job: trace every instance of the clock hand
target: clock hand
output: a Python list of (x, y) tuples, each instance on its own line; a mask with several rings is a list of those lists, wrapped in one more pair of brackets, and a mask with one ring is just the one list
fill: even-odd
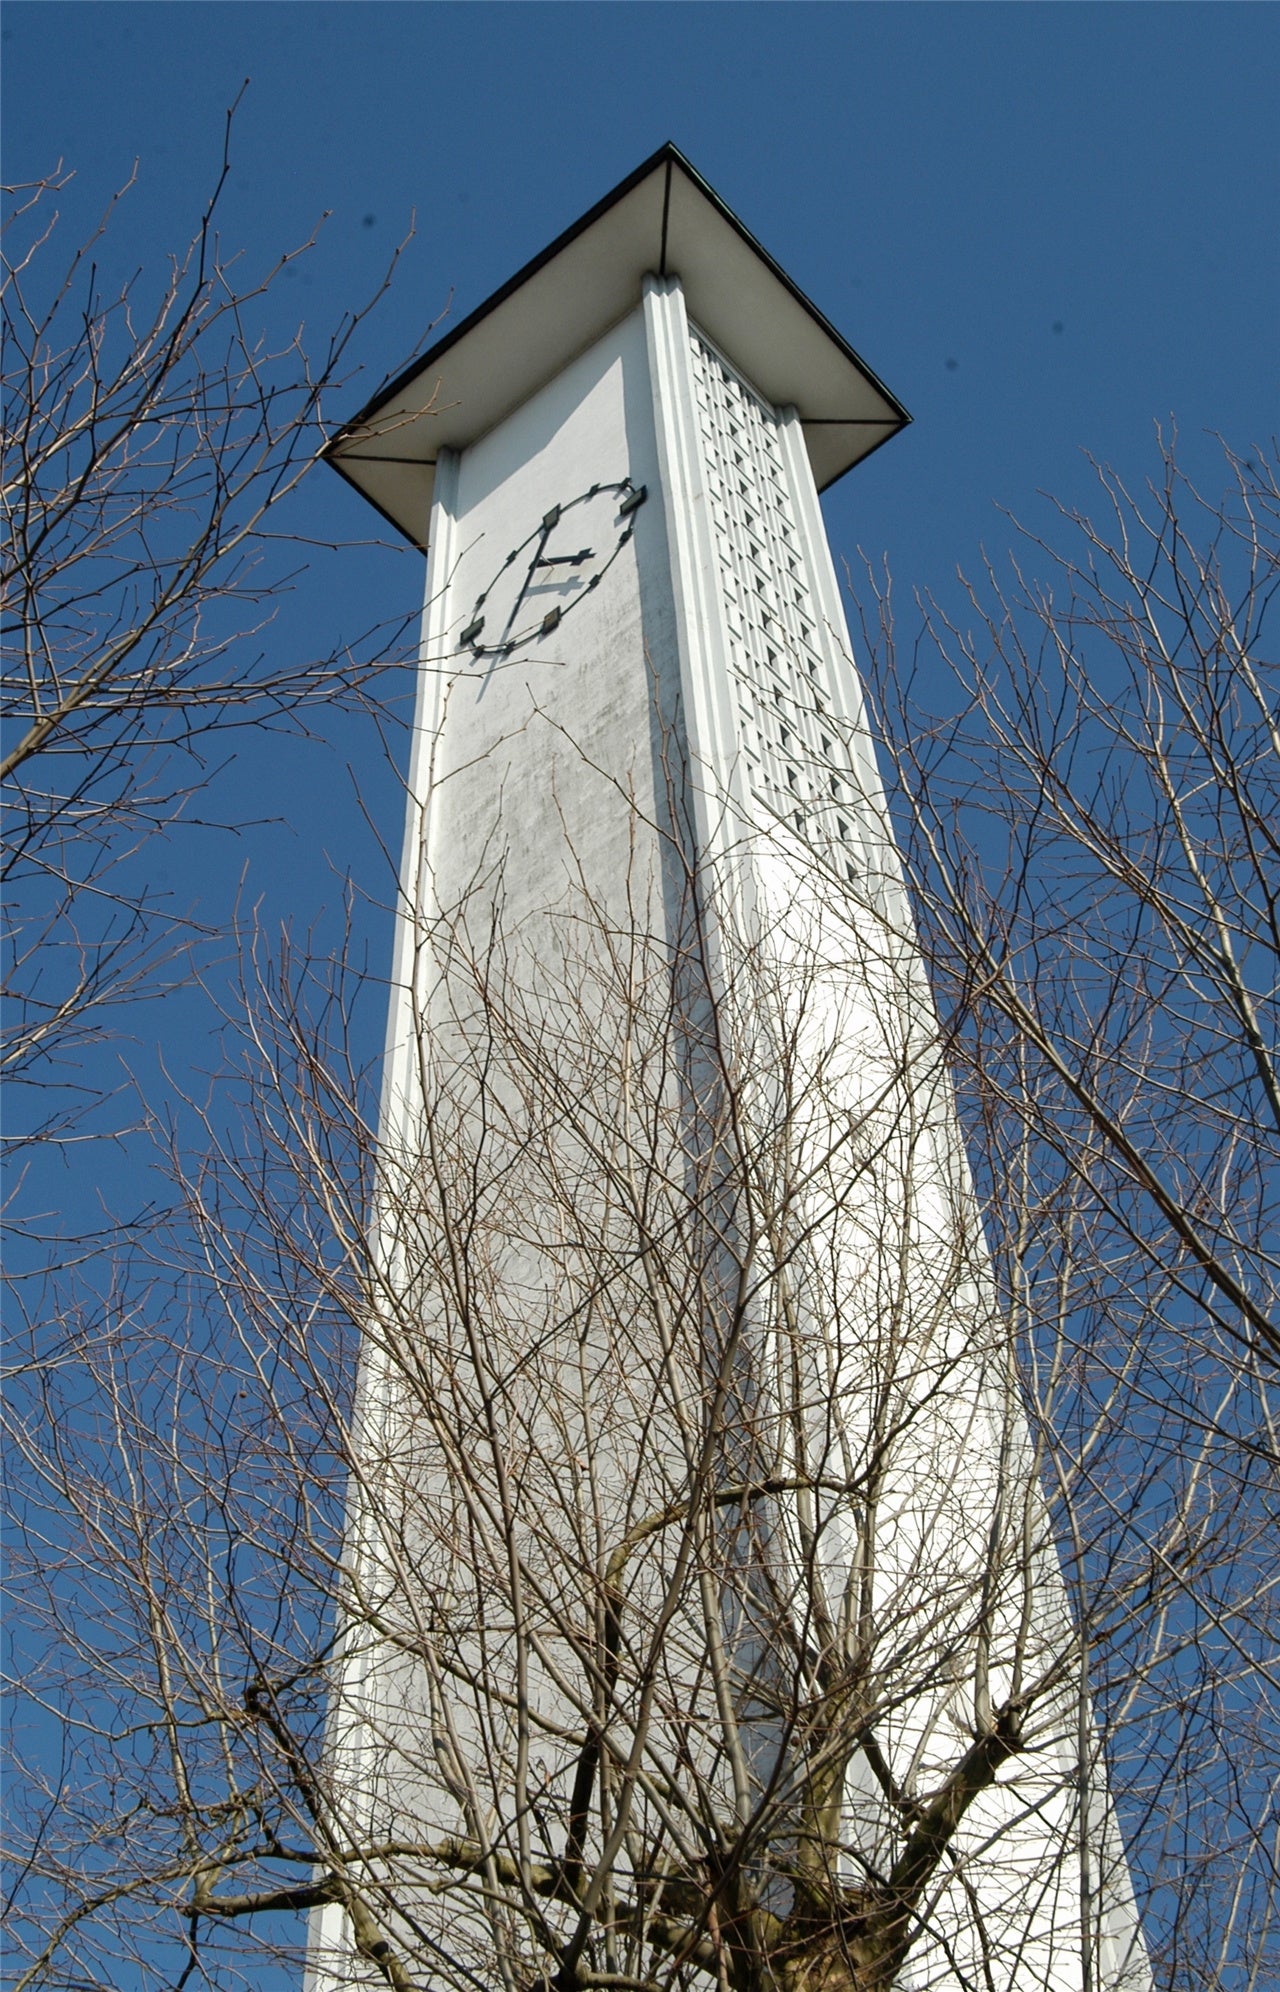
[(587, 548), (576, 553), (557, 556), (543, 556), (534, 560), (534, 567), (552, 567), (556, 565), (573, 565), (580, 564), (593, 557), (593, 549)]
[(511, 631), (537, 568), (541, 563), (542, 553), (556, 519), (549, 513), (542, 525), (533, 557), (512, 607), (495, 650), (501, 652)]

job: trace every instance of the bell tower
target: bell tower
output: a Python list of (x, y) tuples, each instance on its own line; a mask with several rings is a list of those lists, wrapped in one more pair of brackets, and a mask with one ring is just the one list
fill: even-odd
[(329, 1827), (348, 1891), (314, 1915), (313, 1992), (385, 1981), (368, 1929), (413, 1986), (743, 1986), (849, 1992), (890, 1986), (1143, 1992), (1150, 1980), (867, 727), (818, 495), (906, 424), (904, 408), (672, 146), (665, 146), (376, 397), (327, 447), (329, 462), (427, 556), (419, 686), (379, 1137), (381, 1160), (350, 1531), (352, 1594), (331, 1694)]

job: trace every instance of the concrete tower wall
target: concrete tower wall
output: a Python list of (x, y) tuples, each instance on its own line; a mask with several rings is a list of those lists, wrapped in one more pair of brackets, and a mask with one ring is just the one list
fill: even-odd
[[(558, 1841), (583, 1718), (561, 1634), (530, 1635), (523, 1662), (502, 1557), (521, 1562), (531, 1621), (560, 1626), (599, 1610), (598, 1575), (623, 1541), (679, 1500), (690, 1470), (689, 1413), (735, 1277), (751, 1274), (728, 1390), (742, 1425), (741, 1463), (768, 1456), (780, 1490), (742, 1526), (765, 1575), (716, 1612), (738, 1676), (759, 1689), (741, 1724), (755, 1804), (788, 1787), (792, 1751), (775, 1716), (778, 1618), (811, 1612), (815, 1585), (837, 1620), (858, 1587), (879, 1630), (860, 1660), (880, 1718), (847, 1774), (845, 1859), (851, 1888), (891, 1859), (893, 1829), (879, 1771), (927, 1795), (972, 1741), (978, 1660), (994, 1700), (1073, 1644), (899, 872), (799, 417), (769, 405), (687, 316), (679, 280), (649, 278), (643, 303), (478, 442), (438, 462), (384, 1104), (377, 1277), (362, 1392), (370, 1478), (399, 1488), (388, 1516), (353, 1496), (353, 1560), (377, 1609), (351, 1631), (335, 1696), (331, 1774), (357, 1840), (484, 1834), (509, 1855), (531, 1832), (544, 1864)], [(1115, 1831), (1070, 1669), (1041, 1701), (1030, 1746), (971, 1808), (930, 1893), (903, 1986), (1079, 1989), (1089, 1950), (1095, 1985), (1136, 1992), (1149, 1983)], [(705, 1668), (706, 1596), (661, 1618), (665, 1569), (636, 1552), (633, 1614), (660, 1623), (664, 1695), (650, 1732), (735, 1802)], [(640, 1278), (614, 1188), (647, 1141), (655, 1237), (676, 1240)], [(467, 1510), (449, 1459), (492, 1444), (495, 1417), (515, 1488)], [(340, 1911), (315, 1919), (314, 1992), (360, 1983)], [(499, 624), (540, 524), (558, 504), (562, 520), (514, 624)], [(733, 1178), (712, 1250), (680, 1232), (690, 1186), (710, 1205)], [(537, 1704), (536, 1744), (496, 1738), (493, 1685), (503, 1708)], [(473, 1257), (465, 1306), (446, 1269), (461, 1226)], [(420, 1896), (428, 1922), (435, 1870), (423, 1854)], [(726, 1147), (727, 1095), (745, 1122)]]

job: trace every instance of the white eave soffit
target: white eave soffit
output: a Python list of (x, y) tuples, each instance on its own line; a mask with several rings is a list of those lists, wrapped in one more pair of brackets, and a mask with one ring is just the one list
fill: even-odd
[(426, 547), (436, 453), (442, 445), (462, 449), (492, 428), (639, 303), (647, 273), (679, 275), (690, 315), (768, 400), (798, 408), (818, 489), (825, 488), (910, 420), (905, 410), (672, 146), (667, 145), (387, 387), (325, 447), (326, 458), (414, 543)]

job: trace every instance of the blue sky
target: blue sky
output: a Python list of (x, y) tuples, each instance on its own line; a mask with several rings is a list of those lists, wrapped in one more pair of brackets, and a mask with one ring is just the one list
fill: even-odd
[[(544, 0), (326, 0), (133, 0), (8, 0), (3, 17), (4, 178), (18, 182), (68, 166), (77, 175), (62, 198), (67, 240), (80, 239), (138, 162), (138, 178), (101, 253), (107, 274), (152, 273), (189, 238), (217, 171), (225, 111), (249, 79), (236, 124), (222, 238), (254, 273), (325, 220), (316, 251), (273, 294), (276, 333), (303, 320), (314, 342), (369, 293), (412, 217), (416, 231), (391, 294), (362, 339), (363, 370), (334, 416), (349, 414), (423, 343), (432, 320), (465, 313), (670, 137), (911, 410), (915, 424), (832, 490), (824, 504), (837, 562), (885, 554), (900, 587), (952, 588), (955, 568), (1002, 556), (1013, 535), (1001, 508), (1043, 523), (1041, 492), (1088, 504), (1087, 449), (1138, 485), (1155, 467), (1153, 423), (1177, 419), (1191, 463), (1212, 467), (1211, 431), (1241, 446), (1276, 430), (1280, 220), (1275, 145), (1280, 9), (1270, 5), (908, 4)], [(359, 1043), (374, 1069), (389, 948), (387, 849), (398, 850), (403, 801), (372, 730), (340, 724), (308, 740), (232, 735), (204, 811), (228, 826), (149, 847), (147, 865), (213, 929), (235, 906), (334, 946), (348, 878), (360, 893), (353, 952), (373, 970)], [(290, 518), (314, 542), (270, 641), (302, 654), (415, 605), (423, 582), (419, 555), (395, 545), (349, 487), (321, 467)], [(193, 990), (137, 1014), (128, 1041), (101, 1050), (102, 1072), (135, 1074), (153, 1101), (203, 1091), (218, 1063), (216, 1006)], [(69, 1232), (146, 1204), (156, 1192), (142, 1145), (105, 1151), (92, 1145), (32, 1180), (28, 1199)], [(229, 942), (207, 968), (214, 996), (234, 978)], [(405, 673), (387, 685), (404, 706)]]
[[(1087, 502), (1086, 449), (1139, 482), (1153, 466), (1152, 423), (1176, 417), (1195, 462), (1213, 430), (1241, 445), (1275, 429), (1278, 270), (1274, 114), (1280, 12), (1266, 5), (604, 4), (431, 4), (431, 0), (159, 4), (11, 0), (4, 11), (4, 162), (8, 181), (74, 167), (62, 204), (66, 237), (85, 230), (138, 162), (138, 177), (101, 254), (109, 271), (151, 270), (188, 237), (217, 169), (224, 115), (245, 81), (222, 233), (254, 272), (324, 221), (317, 250), (275, 293), (277, 331), (302, 318), (314, 342), (367, 293), (412, 219), (416, 231), (391, 295), (368, 331), (343, 415), (419, 346), (431, 321), (467, 311), (665, 139), (672, 138), (909, 407), (915, 424), (830, 493), (825, 508), (838, 561), (885, 554), (901, 587), (938, 586), (1011, 540), (999, 507), (1035, 517), (1038, 491)], [(332, 918), (349, 874), (376, 901), (388, 892), (378, 840), (398, 846), (400, 801), (372, 737), (344, 728), (310, 744), (236, 737), (206, 813), (237, 828), (148, 855), (188, 903), (215, 925), (234, 901), (307, 928)], [(292, 521), (338, 550), (313, 552), (271, 640), (305, 651), (415, 604), (421, 560), (407, 548), (358, 545), (383, 530), (352, 492), (320, 468)], [(164, 1011), (166, 1054), (182, 1066), (208, 1025), (189, 1004)], [(387, 960), (387, 923), (373, 911), (362, 929), (375, 968)], [(149, 1012), (128, 1057), (146, 1064), (162, 1042)]]
[(668, 136), (674, 140), (914, 410), (918, 428), (832, 501), (832, 524), (915, 553), (966, 548), (991, 531), (990, 505), (1069, 478), (1077, 446), (1139, 458), (1154, 416), (1238, 432), (1274, 416), (1277, 183), (1272, 145), (1279, 26), (1270, 6), (710, 4), (309, 4), (16, 4), (5, 7), (5, 161), (9, 179), (68, 162), (87, 214), (139, 159), (142, 185), (130, 201), (129, 245), (143, 259), (177, 239), (210, 181), (224, 111), (247, 76), (228, 229), (255, 259), (331, 217), (302, 301), (318, 327), (361, 292), (386, 249), (416, 211), (418, 234), (381, 338), (388, 365), (452, 299), (465, 311)]
[[(1000, 506), (1034, 518), (1040, 491), (1087, 501), (1086, 449), (1138, 482), (1153, 468), (1152, 423), (1175, 416), (1195, 462), (1213, 430), (1242, 445), (1275, 428), (1278, 269), (1274, 115), (1280, 12), (1267, 5), (630, 4), (431, 4), (431, 0), (160, 4), (11, 0), (4, 13), (4, 156), (10, 182), (68, 166), (77, 174), (62, 200), (67, 236), (86, 227), (138, 161), (138, 178), (102, 252), (109, 269), (150, 271), (188, 236), (217, 169), (224, 114), (245, 80), (222, 232), (254, 271), (323, 222), (318, 250), (276, 292), (277, 330), (301, 317), (317, 343), (343, 310), (364, 299), (412, 217), (416, 231), (392, 294), (363, 339), (364, 370), (335, 414), (347, 414), (421, 343), (432, 320), (467, 311), (665, 139), (672, 138), (908, 406), (915, 425), (851, 475), (825, 500), (837, 561), (886, 554), (900, 586), (948, 587), (955, 570), (1010, 544)], [(371, 737), (332, 728), (327, 743), (236, 738), (208, 809), (239, 832), (186, 839), (171, 860), (181, 890), (214, 922), (235, 899), (306, 927), (331, 917), (349, 873), (376, 899), (387, 895), (377, 838), (398, 845), (400, 801)], [(352, 492), (321, 468), (294, 520), (338, 551), (314, 550), (272, 640), (307, 649), (414, 604), (421, 586), (420, 557), (404, 548), (357, 545), (383, 530)], [(182, 1064), (203, 1025), (196, 1010), (167, 1009), (168, 1054)], [(365, 929), (374, 966), (386, 961), (386, 924), (374, 913)], [(137, 1057), (152, 1056), (159, 1024), (141, 1021)]]

